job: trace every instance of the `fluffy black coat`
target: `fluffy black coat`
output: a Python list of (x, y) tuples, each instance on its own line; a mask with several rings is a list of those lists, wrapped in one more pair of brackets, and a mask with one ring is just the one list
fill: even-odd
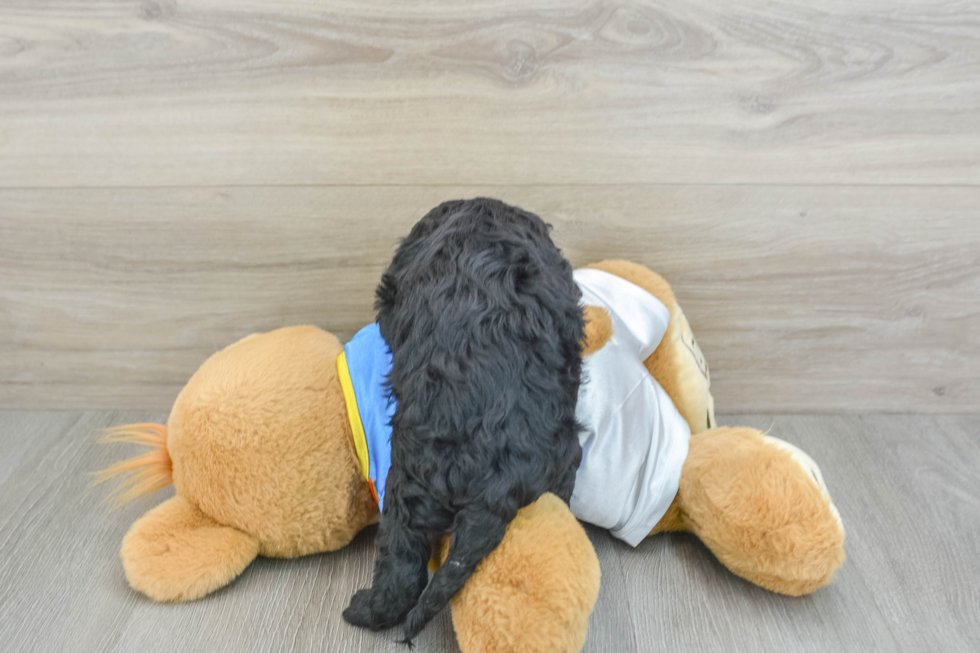
[[(398, 403), (392, 422), (392, 458), (377, 543), (378, 553), (372, 589), (356, 592), (343, 616), (348, 622), (380, 631), (406, 620), (405, 633), (408, 642), (438, 613), (473, 573), (478, 563), (499, 544), (516, 512), (550, 490), (568, 502), (581, 456), (575, 412), (581, 373), (582, 312), (571, 268), (547, 235), (550, 227), (535, 215), (494, 199), (443, 202), (417, 223), (397, 251), (377, 290), (378, 324), (394, 356), (389, 385)], [(447, 558), (428, 584), (427, 566), (431, 544), (447, 534), (453, 535)]]

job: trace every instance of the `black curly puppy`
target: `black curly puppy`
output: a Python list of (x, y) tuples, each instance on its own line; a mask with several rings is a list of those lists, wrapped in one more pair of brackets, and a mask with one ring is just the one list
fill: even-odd
[[(391, 458), (377, 543), (378, 554), (372, 589), (357, 591), (343, 615), (348, 622), (377, 630), (389, 628), (406, 619), (405, 638), (409, 643), (467, 581), (480, 561), (499, 544), (516, 512), (550, 490), (567, 502), (571, 496), (581, 455), (575, 411), (581, 372), (582, 311), (571, 268), (548, 236), (550, 227), (535, 215), (494, 199), (478, 199), (446, 202), (429, 212), (400, 245), (377, 290), (378, 325), (392, 352), (392, 368), (388, 380), (397, 405), (392, 421)], [(427, 584), (430, 543), (449, 533), (452, 537), (446, 561)]]

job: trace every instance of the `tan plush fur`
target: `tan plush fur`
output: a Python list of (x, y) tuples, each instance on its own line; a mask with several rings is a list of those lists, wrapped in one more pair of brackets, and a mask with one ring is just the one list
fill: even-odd
[(173, 482), (178, 493), (217, 521), (248, 533), (259, 541), (261, 555), (287, 557), (338, 549), (377, 516), (378, 511), (359, 470), (336, 368), (336, 359), (343, 347), (334, 336), (313, 327), (293, 327), (246, 339), (215, 354), (202, 366), (179, 395), (170, 414), (168, 446), (173, 463)]
[[(133, 485), (124, 500), (160, 484), (161, 475), (172, 465), (172, 477), (178, 496), (156, 508), (133, 525), (120, 552), (132, 587), (160, 601), (193, 600), (231, 581), (258, 554), (287, 557), (338, 549), (379, 514), (358, 467), (336, 370), (336, 358), (342, 347), (333, 335), (312, 327), (296, 327), (248, 337), (211, 356), (191, 379), (176, 400), (166, 428), (159, 425), (133, 425), (112, 430), (110, 439), (149, 444), (154, 450), (102, 472), (103, 477), (134, 471), (133, 479), (145, 476), (153, 482)], [(160, 439), (138, 438), (145, 432), (166, 434)]]
[(692, 436), (690, 452), (683, 469), (678, 495), (683, 529), (695, 533), (729, 570), (752, 582), (779, 593), (797, 595), (808, 593), (828, 583), (844, 560), (844, 532), (831, 510), (829, 500), (786, 451), (764, 441), (761, 433), (751, 428), (717, 428)]
[(582, 649), (587, 632), (588, 617), (598, 596), (600, 575), (598, 559), (582, 527), (561, 500), (549, 493), (523, 509), (511, 524), (501, 545), (481, 563), (464, 588), (453, 599), (451, 605), (454, 626), (461, 649), (466, 652), (491, 651), (502, 653), (573, 653)]
[[(166, 425), (132, 425), (112, 431), (109, 440), (146, 443), (151, 451), (104, 471), (102, 478), (125, 475), (121, 500), (152, 491), (172, 479), (177, 495), (137, 520), (124, 540), (121, 553), (127, 577), (134, 588), (161, 602), (196, 599), (232, 581), (256, 555), (293, 556), (336, 549), (346, 544), (359, 530), (378, 519), (378, 511), (359, 469), (335, 363), (342, 347), (334, 336), (313, 327), (293, 327), (248, 337), (215, 354), (203, 364), (177, 398)], [(761, 434), (751, 429), (707, 429), (714, 420), (707, 368), (668, 283), (650, 270), (625, 261), (608, 261), (592, 266), (618, 275), (650, 291), (669, 308), (672, 318), (664, 341), (644, 364), (672, 398), (694, 433), (677, 497), (655, 530), (691, 530), (732, 572), (770, 589), (788, 594), (807, 593), (828, 582), (843, 559), (843, 531), (831, 513), (828, 500), (787, 452), (762, 440)], [(599, 585), (598, 561), (584, 530), (557, 497), (546, 495), (517, 515), (500, 546), (485, 559), (464, 589), (452, 601), (453, 621), (463, 653), (487, 651), (575, 651), (581, 648)], [(587, 352), (601, 348), (611, 335), (612, 322), (603, 310), (587, 308)]]
[(154, 600), (166, 602), (176, 602), (197, 599), (225, 585), (240, 574), (258, 554), (259, 544), (253, 537), (227, 526), (220, 525), (182, 497), (176, 496), (153, 509), (134, 524), (123, 540), (121, 556), (128, 581), (135, 588)]

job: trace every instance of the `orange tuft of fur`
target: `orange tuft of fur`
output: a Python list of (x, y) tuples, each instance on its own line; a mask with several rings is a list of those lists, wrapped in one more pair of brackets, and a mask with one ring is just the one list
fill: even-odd
[(139, 444), (150, 447), (150, 451), (138, 456), (122, 461), (94, 474), (94, 485), (122, 476), (122, 480), (106, 499), (112, 501), (114, 509), (141, 496), (150, 494), (172, 483), (172, 463), (167, 446), (167, 427), (161, 424), (149, 423), (135, 423), (104, 429), (100, 439), (100, 443), (128, 443)]

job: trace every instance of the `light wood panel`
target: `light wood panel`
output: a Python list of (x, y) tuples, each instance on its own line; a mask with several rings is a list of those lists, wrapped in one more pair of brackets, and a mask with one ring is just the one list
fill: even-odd
[(166, 408), (191, 373), (209, 353), (252, 331), (312, 321), (346, 338), (371, 317), (371, 291), (398, 237), (427, 209), (445, 198), (488, 193), (529, 207), (556, 224), (555, 236), (576, 264), (614, 256), (651, 265), (675, 284), (713, 368), (719, 409), (825, 411), (980, 411), (980, 15), (971, 3), (854, 0), (718, 3), (707, 0), (619, 1), (575, 0), (392, 3), (379, 0), (138, 0), (7, 0), (0, 4), (0, 407)]
[(711, 366), (719, 410), (847, 411), (976, 411), (980, 405), (980, 188), (953, 188), (653, 186), (591, 187), (231, 188), (0, 190), (0, 407), (119, 407), (167, 409), (183, 384), (210, 353), (251, 332), (311, 322), (347, 338), (373, 318), (373, 289), (398, 240), (426, 210), (444, 199), (490, 193), (539, 213), (554, 224), (553, 237), (576, 265), (615, 257), (646, 264), (672, 281)]
[[(820, 465), (847, 529), (847, 560), (832, 585), (804, 598), (788, 598), (769, 593), (728, 573), (693, 536), (662, 534), (633, 549), (597, 528), (587, 528), (601, 562), (602, 582), (584, 653), (675, 651), (783, 652), (974, 651), (980, 649), (980, 480), (975, 472), (980, 462), (980, 416), (820, 416), (720, 415), (721, 422), (761, 427), (807, 450)], [(165, 418), (165, 413), (0, 412), (0, 640), (9, 651), (39, 651), (175, 653), (206, 650), (214, 653), (404, 651), (396, 631), (375, 634), (347, 626), (339, 615), (351, 593), (369, 581), (374, 554), (372, 527), (339, 552), (284, 561), (260, 558), (226, 588), (198, 602), (179, 605), (154, 604), (128, 589), (118, 558), (119, 543), (131, 523), (170, 492), (111, 513), (100, 502), (108, 490), (88, 487), (88, 474), (129, 453), (127, 449), (95, 445), (93, 430), (107, 425)], [(442, 613), (419, 637), (417, 651), (458, 652), (447, 611)]]
[(975, 5), (957, 1), (905, 2), (876, 0), (797, 1), (720, 3), (709, 0), (626, 2), (576, 0), (395, 3), (372, 1), (96, 0), (81, 3), (8, 0), (0, 4), (0, 185), (7, 187), (305, 184), (731, 183), (976, 184), (980, 179), (980, 26)]

